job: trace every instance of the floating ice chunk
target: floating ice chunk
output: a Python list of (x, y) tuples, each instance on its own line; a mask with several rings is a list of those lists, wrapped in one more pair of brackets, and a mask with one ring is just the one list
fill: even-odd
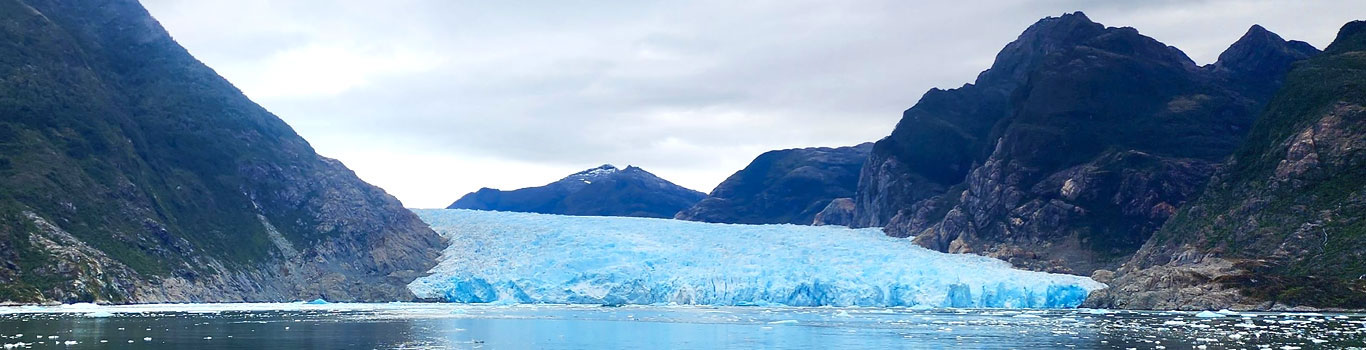
[(96, 304), (81, 302), (83, 303), (63, 304), (59, 307), (63, 309), (74, 310), (81, 310), (98, 309), (102, 307)]
[(1195, 317), (1204, 318), (1219, 318), (1226, 317), (1226, 315), (1217, 312), (1207, 311), (1202, 311), (1196, 314)]
[(798, 320), (792, 320), (788, 319), (790, 320), (782, 320), (769, 322), (769, 324), (779, 325), (798, 324)]
[(787, 225), (728, 225), (657, 219), (559, 216), (538, 214), (442, 209), (414, 211), (451, 242), (440, 263), (427, 275), (408, 286), (419, 297), (466, 303), (552, 303), (617, 305), (666, 303), (716, 305), (863, 306), (1055, 308), (1078, 306), (1090, 292), (1105, 286), (1086, 277), (1016, 270), (1004, 261), (973, 255), (940, 253), (916, 246), (908, 240), (888, 237), (879, 230)]
[(305, 304), (314, 305), (325, 305), (330, 303), (325, 300), (320, 298), (319, 299), (315, 299), (311, 301), (306, 302)]

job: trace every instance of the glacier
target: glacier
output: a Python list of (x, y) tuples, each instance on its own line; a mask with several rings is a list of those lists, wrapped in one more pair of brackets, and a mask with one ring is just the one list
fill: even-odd
[(418, 297), (464, 303), (520, 304), (525, 303), (588, 304), (678, 304), (711, 305), (1002, 308), (1066, 308), (1079, 306), (1090, 292), (1107, 286), (1087, 277), (1017, 270), (1004, 261), (975, 255), (942, 253), (913, 245), (909, 239), (888, 237), (878, 229), (855, 229), (827, 226), (717, 224), (663, 219), (570, 216), (452, 209), (416, 209), (412, 210), (450, 241), (437, 267), (408, 285)]

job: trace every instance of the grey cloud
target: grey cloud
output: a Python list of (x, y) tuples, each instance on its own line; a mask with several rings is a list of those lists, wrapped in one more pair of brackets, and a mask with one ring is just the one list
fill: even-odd
[[(395, 164), (352, 157), (375, 153), (472, 155), (511, 162), (542, 163), (570, 169), (610, 162), (641, 165), (704, 192), (763, 150), (792, 147), (849, 145), (885, 137), (905, 109), (930, 87), (960, 87), (989, 65), (995, 53), (1038, 18), (1078, 10), (1109, 26), (1130, 26), (1181, 49), (1206, 64), (1253, 23), (1261, 23), (1286, 37), (1323, 46), (1342, 23), (1366, 9), (1366, 4), (1353, 2), (1231, 1), (872, 1), (563, 1), (525, 2), (414, 0), (386, 2), (305, 0), (273, 2), (265, 0), (217, 1), (146, 0), (147, 5), (180, 42), (298, 130), (324, 154), (347, 161), (385, 188), (406, 186), (405, 173), (422, 172), (423, 164)], [(299, 79), (354, 76), (357, 85), (338, 90), (301, 84), (299, 95), (258, 96), (252, 93)], [(324, 47), (315, 67), (281, 59), (281, 55), (310, 47)], [(429, 185), (448, 189), (450, 197), (482, 186), (511, 187), (522, 183), (459, 183)], [(450, 200), (398, 192), (410, 204), (429, 205)], [(473, 162), (459, 166), (495, 172)], [(547, 181), (562, 174), (543, 174)]]

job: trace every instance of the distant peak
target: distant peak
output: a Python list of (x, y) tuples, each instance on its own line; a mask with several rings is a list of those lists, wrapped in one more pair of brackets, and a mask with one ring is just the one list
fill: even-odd
[(1259, 45), (1281, 47), (1287, 50), (1298, 53), (1311, 56), (1321, 51), (1306, 42), (1294, 40), (1287, 40), (1273, 32), (1259, 25), (1253, 24), (1248, 30), (1235, 44), (1236, 45), (1241, 42), (1253, 45)]
[(597, 167), (592, 168), (581, 171), (574, 175), (584, 174), (588, 174), (610, 172), (614, 172), (620, 169), (611, 164), (604, 164)]
[(1251, 26), (1239, 40), (1235, 42), (1235, 46), (1239, 43), (1262, 44), (1277, 44), (1285, 42), (1280, 36), (1257, 24)]
[(1252, 25), (1242, 36), (1220, 55), (1215, 67), (1222, 70), (1248, 72), (1264, 75), (1268, 74), (1278, 76), (1288, 70), (1291, 63), (1317, 54), (1319, 50), (1306, 43), (1297, 41), (1288, 41), (1276, 34), (1259, 25)]

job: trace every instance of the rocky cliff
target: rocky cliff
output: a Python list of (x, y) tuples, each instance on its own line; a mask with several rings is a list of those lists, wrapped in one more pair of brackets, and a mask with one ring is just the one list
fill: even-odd
[(546, 185), (509, 191), (486, 188), (465, 195), (450, 205), (447, 209), (467, 209), (595, 216), (620, 216), (669, 218), (679, 211), (689, 207), (701, 200), (706, 194), (679, 186), (637, 167), (629, 166), (623, 170), (611, 165), (604, 165), (576, 173)]
[(364, 183), (338, 161), (321, 157), (283, 121), (254, 103), (179, 46), (141, 6), (133, 0), (0, 0), (0, 181), (0, 302), (78, 301), (121, 302), (282, 301), (317, 298), (364, 301), (410, 300), (406, 284), (433, 266), (443, 243), (424, 223), (381, 189)]
[(1111, 289), (1095, 294), (1088, 303), (1101, 307), (1201, 309), (1223, 307), (1273, 309), (1301, 307), (1366, 308), (1366, 233), (1366, 131), (1366, 21), (1347, 23), (1323, 54), (1295, 65), (1243, 144), (1197, 198), (1179, 210), (1110, 281)]
[[(980, 75), (976, 84), (949, 91), (933, 90), (907, 112), (890, 137), (879, 142), (862, 174), (854, 217), (858, 225), (882, 225), (893, 236), (915, 236), (916, 243), (941, 251), (990, 255), (1029, 269), (1085, 274), (1100, 269), (1113, 269), (1129, 258), (1173, 212), (1200, 189), (1220, 163), (1240, 143), (1266, 98), (1265, 89), (1276, 86), (1291, 63), (1317, 52), (1306, 44), (1286, 41), (1255, 26), (1213, 65), (1200, 68), (1179, 50), (1142, 35), (1132, 28), (1106, 28), (1077, 13), (1041, 20), (1004, 49), (991, 68)], [(951, 141), (927, 143), (937, 138)]]
[(835, 199), (853, 197), (859, 173), (872, 148), (871, 142), (855, 146), (834, 148), (810, 148), (779, 150), (763, 153), (743, 169), (729, 177), (715, 188), (708, 197), (676, 215), (677, 219), (720, 223), (773, 224), (785, 223), (807, 225), (813, 224), (815, 217)]

